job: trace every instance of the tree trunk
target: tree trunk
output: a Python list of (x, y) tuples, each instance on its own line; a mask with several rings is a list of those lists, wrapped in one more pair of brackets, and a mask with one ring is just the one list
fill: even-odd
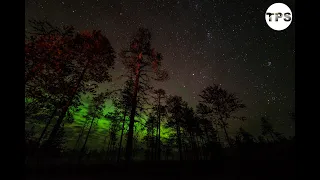
[(106, 133), (103, 144), (102, 151), (106, 151), (105, 147), (106, 145), (106, 141), (108, 136), (107, 135), (107, 131)]
[(103, 146), (102, 150), (105, 151), (106, 151), (105, 146), (106, 146), (106, 142), (108, 135), (107, 136), (108, 132), (107, 130), (103, 144)]
[[(105, 150), (104, 159), (105, 161), (109, 156), (109, 148), (111, 139), (110, 137), (107, 145), (107, 146)], [(109, 134), (110, 134), (110, 133), (109, 132)]]
[(160, 127), (161, 129), (160, 124), (160, 120), (159, 122), (159, 126), (158, 139), (158, 160), (161, 160), (161, 143), (160, 130), (161, 130)]
[(217, 130), (217, 139), (218, 143), (222, 144), (221, 143), (221, 136), (220, 138), (219, 130)]
[(76, 85), (73, 89), (66, 104), (62, 109), (62, 111), (51, 133), (47, 142), (49, 143), (53, 141), (56, 137), (57, 134), (59, 130), (64, 117), (65, 117), (66, 114), (70, 105), (72, 104), (72, 101), (76, 94), (81, 82), (82, 81), (86, 71), (88, 69), (89, 63), (91, 61), (87, 61), (87, 63), (80, 76), (78, 80), (77, 81)]
[(134, 85), (134, 89), (132, 101), (132, 105), (130, 117), (129, 127), (128, 134), (128, 138), (126, 148), (126, 158), (127, 162), (130, 162), (132, 160), (133, 142), (134, 120), (136, 112), (137, 102), (137, 96), (139, 87), (140, 69), (140, 63), (138, 63), (136, 71), (135, 81)]
[(158, 149), (158, 160), (161, 160), (161, 149), (160, 144), (161, 146), (160, 133), (160, 129), (161, 117), (160, 106), (161, 94), (159, 94), (158, 101), (158, 145), (157, 143)]
[(110, 136), (107, 147), (107, 153), (108, 151), (110, 155), (111, 147), (110, 149), (112, 140), (111, 133), (111, 131), (109, 134)]
[(180, 161), (183, 160), (182, 151), (181, 137), (180, 130), (179, 122), (177, 122), (176, 127), (177, 135), (177, 139), (178, 143), (179, 153)]
[(229, 147), (231, 147), (231, 143), (227, 132), (226, 127), (227, 126), (223, 125), (223, 129), (228, 143)]
[(111, 156), (112, 157), (111, 160), (114, 160), (115, 154), (115, 143), (113, 140), (111, 146), (111, 153), (112, 151)]
[(195, 153), (194, 156), (195, 160), (199, 160), (199, 152), (198, 148), (197, 135), (194, 133), (190, 134), (192, 135), (193, 147)]
[(200, 140), (201, 146), (200, 144), (201, 148), (200, 146), (201, 155), (201, 159), (204, 160), (205, 154), (204, 140), (204, 137), (202, 136), (200, 136)]
[(52, 114), (48, 120), (45, 127), (42, 132), (37, 142), (37, 147), (40, 147), (40, 144), (49, 126), (52, 120), (55, 116), (56, 113), (58, 109), (56, 106)]
[(208, 129), (205, 125), (204, 128), (207, 141), (208, 144), (210, 140), (209, 136)]
[(121, 153), (122, 142), (124, 130), (125, 122), (127, 110), (124, 111), (124, 116), (122, 126), (121, 135), (119, 144), (119, 148), (118, 152), (117, 161), (118, 163), (120, 161), (120, 157)]
[(151, 141), (151, 160), (153, 160), (154, 156), (154, 122), (152, 118), (151, 127), (151, 139), (150, 137)]
[(273, 135), (273, 132), (268, 133), (271, 135), (273, 141), (275, 142), (275, 139)]
[(94, 120), (94, 116), (91, 121), (90, 127), (87, 134), (85, 141), (81, 149), (82, 154), (83, 153), (85, 149), (86, 144), (88, 140), (92, 127)]
[(200, 140), (199, 144), (200, 148), (200, 159), (203, 160), (204, 160), (205, 155), (204, 146), (204, 138), (201, 134), (199, 137), (199, 142)]
[(158, 123), (156, 120), (156, 128), (155, 143), (155, 149), (154, 147), (155, 151), (155, 155), (154, 156), (156, 161), (158, 159), (157, 154), (158, 156), (158, 139), (159, 141), (158, 137), (158, 133), (159, 129)]
[(182, 149), (184, 153), (183, 156), (184, 154), (184, 160), (189, 160), (188, 155), (189, 157), (189, 152), (187, 146), (186, 148), (186, 143), (184, 142), (182, 146)]
[(77, 140), (75, 146), (74, 147), (74, 151), (76, 149), (79, 143), (84, 131), (85, 127), (87, 126), (88, 120), (86, 120), (86, 121), (82, 128)]

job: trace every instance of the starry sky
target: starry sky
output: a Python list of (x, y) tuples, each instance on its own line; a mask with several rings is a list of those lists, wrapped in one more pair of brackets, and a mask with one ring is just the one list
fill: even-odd
[[(78, 31), (100, 29), (107, 37), (115, 50), (119, 52), (122, 47), (127, 47), (131, 35), (136, 32), (139, 27), (149, 28), (152, 32), (152, 46), (164, 56), (164, 68), (168, 70), (171, 78), (168, 82), (154, 83), (155, 87), (165, 89), (168, 94), (179, 95), (194, 108), (199, 100), (198, 95), (203, 88), (214, 83), (219, 84), (230, 92), (234, 92), (247, 106), (246, 110), (242, 112), (249, 119), (245, 122), (231, 124), (231, 129), (242, 126), (254, 134), (259, 132), (260, 117), (267, 115), (271, 117), (276, 130), (289, 135), (294, 134), (294, 128), (288, 116), (289, 112), (294, 110), (295, 105), (295, 1), (280, 1), (290, 7), (293, 14), (292, 24), (284, 31), (275, 31), (269, 28), (265, 20), (265, 12), (270, 5), (279, 1), (259, 0), (249, 0), (243, 1), (233, 0), (123, 0), (25, 0), (25, 29), (28, 30), (27, 19), (34, 18), (39, 20), (47, 19), (55, 25), (73, 25)], [(112, 72), (114, 79), (113, 83), (102, 84), (100, 89), (121, 86), (123, 81), (117, 77), (121, 75), (123, 67), (118, 58), (115, 67)]]

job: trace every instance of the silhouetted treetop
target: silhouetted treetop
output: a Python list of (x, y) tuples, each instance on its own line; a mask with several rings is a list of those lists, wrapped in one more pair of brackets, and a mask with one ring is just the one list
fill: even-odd
[[(239, 109), (247, 107), (238, 99), (239, 98), (235, 96), (235, 94), (227, 92), (227, 90), (221, 88), (221, 86), (217, 85), (214, 84), (213, 86), (209, 86), (204, 89), (201, 93), (200, 96), (202, 99), (201, 103), (214, 105), (210, 108), (213, 113), (221, 113), (227, 117), (228, 119), (230, 116), (230, 114), (238, 110)], [(204, 105), (199, 104), (199, 108), (205, 112), (208, 112), (208, 107), (206, 108), (202, 106)]]
[(262, 135), (265, 135), (271, 132), (273, 133), (274, 130), (272, 125), (269, 121), (269, 117), (263, 117), (262, 116), (261, 121)]
[(108, 72), (108, 68), (113, 68), (115, 56), (115, 53), (109, 41), (105, 36), (101, 34), (101, 31), (94, 31), (90, 32), (86, 31), (77, 34), (74, 41), (74, 45), (75, 47), (74, 52), (78, 54), (78, 58), (77, 63), (81, 66), (85, 66), (88, 70), (87, 74), (84, 77), (84, 81), (91, 80), (95, 81), (99, 83), (106, 81), (111, 81), (111, 77)]
[(240, 109), (244, 108), (246, 107), (239, 98), (234, 95), (236, 94), (230, 93), (226, 90), (221, 88), (221, 86), (214, 84), (213, 86), (209, 86), (204, 89), (199, 96), (201, 97), (201, 101), (197, 107), (197, 112), (201, 114), (206, 117), (210, 118), (215, 124), (220, 126), (224, 131), (226, 138), (230, 147), (232, 143), (227, 131), (228, 126), (228, 122), (230, 118), (234, 119), (245, 120), (245, 117), (231, 116), (234, 113)]
[(132, 52), (139, 53), (143, 52), (143, 55), (150, 55), (151, 51), (151, 32), (146, 28), (139, 28), (138, 31), (133, 37), (131, 41), (131, 44), (130, 49)]
[(254, 141), (254, 136), (250, 134), (250, 133), (246, 131), (241, 127), (237, 133), (236, 138), (236, 140), (241, 142), (244, 143), (253, 143)]
[[(139, 76), (144, 79), (148, 81), (149, 78), (159, 81), (164, 81), (169, 79), (169, 75), (168, 75), (167, 71), (161, 68), (161, 64), (163, 60), (163, 57), (161, 53), (155, 51), (155, 49), (151, 47), (151, 32), (147, 29), (143, 28), (139, 28), (138, 32), (134, 35), (129, 48), (128, 49), (124, 49), (118, 54), (123, 60), (122, 62), (128, 71), (129, 75), (135, 74), (139, 66)], [(149, 72), (153, 72), (153, 74), (149, 74)], [(137, 64), (139, 65), (137, 68)]]
[(74, 36), (74, 34), (75, 30), (73, 26), (64, 26), (61, 28), (55, 26), (48, 21), (47, 20), (43, 20), (29, 19), (28, 21), (30, 28), (31, 26), (31, 31), (26, 33), (29, 35), (31, 35), (31, 38), (34, 38), (36, 36), (40, 37), (43, 35), (47, 36), (50, 35), (70, 36)]
[[(47, 140), (48, 144), (55, 139), (64, 120), (72, 119), (70, 112), (76, 110), (76, 107), (80, 104), (81, 94), (90, 93), (94, 94), (98, 86), (96, 83), (102, 83), (106, 81), (111, 81), (111, 76), (108, 70), (114, 66), (115, 53), (109, 41), (99, 30), (87, 31), (76, 33), (72, 27), (66, 27), (62, 28), (56, 27), (45, 21), (40, 21), (32, 20), (30, 22), (35, 32), (41, 33), (33, 33), (31, 38), (25, 42), (25, 59), (26, 69), (25, 80), (28, 97), (37, 98), (48, 97), (53, 106), (52, 119), (57, 111), (60, 114)], [(37, 94), (31, 93), (36, 89)]]

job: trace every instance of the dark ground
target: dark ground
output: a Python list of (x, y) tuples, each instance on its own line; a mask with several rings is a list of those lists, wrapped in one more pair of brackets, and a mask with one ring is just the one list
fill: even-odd
[(225, 179), (287, 179), (295, 179), (295, 165), (294, 160), (285, 159), (277, 160), (274, 158), (270, 158), (267, 160), (224, 160), (220, 162), (208, 161), (190, 161), (178, 162), (180, 161), (172, 162), (165, 161), (161, 162), (136, 162), (127, 167), (123, 164), (83, 165), (70, 165), (66, 164), (62, 165), (49, 165), (37, 167), (26, 167), (26, 175), (27, 179), (63, 179), (92, 180), (97, 179), (120, 178), (149, 179), (149, 180), (166, 178), (173, 179), (196, 178)]
[(80, 165), (76, 163), (71, 164), (66, 159), (62, 160), (54, 158), (50, 160), (46, 159), (40, 160), (38, 164), (33, 160), (29, 159), (26, 168), (26, 179), (38, 179), (45, 180), (49, 179), (56, 180), (70, 180), (74, 179), (79, 180), (117, 179), (159, 180), (168, 179), (187, 179), (200, 178), (196, 180), (205, 180), (210, 179), (215, 180), (233, 180), (237, 179), (254, 180), (272, 180), (276, 179), (285, 180), (291, 180), (296, 179), (296, 174), (295, 170), (296, 164), (296, 155), (294, 142), (285, 143), (266, 146), (258, 149), (246, 148), (235, 151), (230, 151), (227, 154), (219, 156), (215, 160), (207, 161), (148, 161), (132, 162), (129, 166), (122, 163), (105, 163), (103, 164), (92, 161), (85, 161)]

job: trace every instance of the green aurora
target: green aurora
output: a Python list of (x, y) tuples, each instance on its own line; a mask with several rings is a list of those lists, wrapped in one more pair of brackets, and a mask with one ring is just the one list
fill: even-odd
[[(94, 124), (92, 129), (86, 146), (90, 149), (102, 150), (108, 143), (111, 124), (111, 120), (104, 117), (107, 113), (115, 112), (115, 109), (111, 100), (107, 100), (104, 106), (103, 113), (103, 117), (97, 118), (94, 119)], [(73, 123), (64, 123), (64, 127), (66, 142), (66, 148), (70, 149), (74, 148), (79, 135), (83, 126), (87, 121), (91, 121), (91, 119), (86, 119), (85, 117), (88, 113), (89, 101), (82, 101), (83, 105), (79, 107), (80, 110), (76, 112), (71, 112), (73, 117)], [(144, 114), (140, 117), (136, 117), (135, 130), (135, 136), (138, 140), (138, 145), (143, 145), (143, 137), (147, 135), (147, 130), (144, 125), (149, 117)], [(164, 118), (161, 124), (161, 141), (165, 142), (167, 138), (176, 133), (171, 129), (164, 126), (165, 120)], [(39, 138), (40, 134), (44, 128), (45, 124), (43, 120), (40, 122), (35, 122), (35, 132), (34, 137), (35, 139)], [(88, 132), (89, 126), (86, 126), (85, 130), (81, 139), (82, 140), (78, 149), (82, 145), (86, 136)], [(125, 124), (124, 139), (121, 146), (125, 146), (125, 135), (128, 128), (128, 123)], [(54, 119), (49, 126), (46, 136), (47, 136), (51, 130), (55, 122)], [(30, 121), (26, 121), (26, 130), (31, 128), (32, 124)], [(119, 142), (121, 131), (120, 128), (117, 134), (117, 141)], [(32, 101), (26, 99), (25, 102), (28, 103)], [(129, 117), (127, 117), (125, 122), (129, 122)], [(124, 115), (119, 114), (120, 118)], [(118, 125), (121, 127), (121, 124)]]

